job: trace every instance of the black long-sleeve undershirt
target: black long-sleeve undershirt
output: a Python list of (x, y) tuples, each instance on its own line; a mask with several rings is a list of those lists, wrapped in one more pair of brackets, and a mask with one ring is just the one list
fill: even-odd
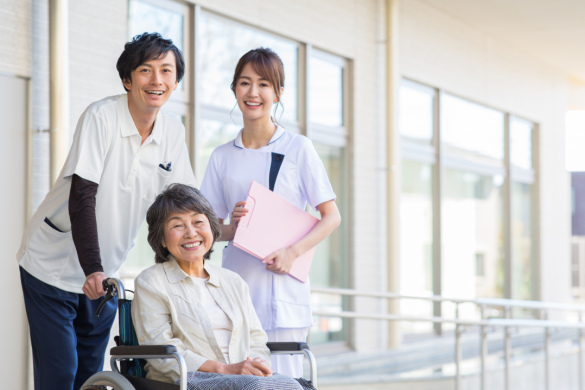
[(74, 174), (71, 180), (71, 186), (68, 206), (71, 223), (71, 228), (72, 236), (83, 272), (87, 276), (95, 272), (103, 272), (99, 244), (95, 209), (96, 205), (96, 196), (99, 185)]

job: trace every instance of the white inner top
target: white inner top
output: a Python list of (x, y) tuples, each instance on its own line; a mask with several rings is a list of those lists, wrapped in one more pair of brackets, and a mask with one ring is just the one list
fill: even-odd
[(191, 277), (197, 295), (200, 299), (200, 304), (209, 318), (217, 343), (223, 354), (227, 363), (229, 364), (229, 345), (233, 328), (231, 320), (229, 318), (216, 302), (209, 291), (207, 284), (208, 278), (202, 279), (204, 278)]

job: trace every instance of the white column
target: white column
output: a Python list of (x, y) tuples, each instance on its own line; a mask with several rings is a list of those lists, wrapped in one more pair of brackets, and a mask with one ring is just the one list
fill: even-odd
[[(387, 284), (389, 292), (399, 292), (399, 207), (400, 185), (399, 133), (397, 120), (398, 106), (398, 94), (400, 79), (400, 75), (398, 67), (398, 42), (399, 0), (387, 0), (386, 9), (386, 40), (387, 44), (386, 61), (387, 119), (386, 117), (387, 135), (387, 218), (388, 227), (387, 232), (388, 275)], [(398, 348), (401, 342), (400, 323), (394, 321), (389, 323), (388, 332), (388, 348)], [(388, 312), (392, 314), (399, 314), (399, 300), (389, 300), (388, 307)]]
[(68, 22), (68, 0), (49, 0), (49, 37), (50, 59), (49, 67), (50, 89), (50, 181), (51, 185), (55, 182), (65, 161), (68, 150), (69, 94)]

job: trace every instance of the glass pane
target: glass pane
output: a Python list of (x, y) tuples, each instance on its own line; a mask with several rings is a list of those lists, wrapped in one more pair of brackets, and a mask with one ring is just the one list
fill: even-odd
[(512, 188), (512, 286), (512, 298), (529, 300), (534, 299), (533, 290), (533, 282), (535, 279), (535, 263), (534, 258), (532, 225), (533, 205), (532, 197), (533, 191), (533, 186), (529, 184), (517, 183), (513, 183)]
[(148, 232), (148, 224), (144, 222), (139, 231), (134, 241), (136, 245), (129, 251), (126, 261), (120, 269), (120, 275), (123, 277), (134, 278), (144, 269), (155, 264), (155, 255), (147, 240)]
[(407, 85), (402, 85), (400, 89), (400, 100), (399, 127), (401, 135), (406, 138), (429, 145), (432, 141), (433, 131), (433, 96), (432, 94)]
[(203, 12), (201, 17), (200, 30), (200, 52), (201, 58), (200, 67), (200, 76), (201, 84), (200, 93), (202, 103), (212, 105), (230, 110), (234, 107), (234, 115), (241, 115), (230, 87), (237, 62), (241, 56), (250, 50), (260, 47), (268, 47), (277, 53), (283, 61), (285, 73), (285, 86), (281, 101), (284, 111), (279, 107), (275, 115), (276, 120), (297, 121), (297, 82), (298, 44), (229, 20), (218, 16)]
[(167, 9), (150, 4), (150, 3), (133, 0), (130, 3), (128, 32), (129, 30), (130, 37), (146, 32), (159, 32), (164, 38), (171, 39), (179, 49), (183, 50), (183, 15), (179, 13), (173, 12)]
[[(432, 262), (433, 250), (432, 224), (433, 220), (432, 195), (432, 166), (406, 160), (402, 160), (402, 188), (400, 202), (400, 287), (400, 293), (408, 295), (415, 295), (430, 296), (433, 292), (433, 266)], [(400, 314), (424, 317), (432, 316), (432, 304), (421, 300), (400, 300)], [(433, 327), (431, 323), (421, 322), (402, 322), (403, 333), (430, 333)]]
[(514, 117), (511, 117), (510, 122), (510, 144), (511, 154), (510, 156), (512, 165), (526, 169), (532, 169), (532, 133), (533, 125), (531, 122)]
[(441, 99), (441, 140), (445, 153), (453, 154), (465, 157), (488, 158), (503, 161), (504, 145), (504, 114), (500, 112), (444, 93)]
[[(183, 27), (184, 19), (183, 14), (175, 12), (165, 8), (156, 6), (149, 3), (136, 0), (130, 1), (128, 30), (130, 39), (136, 35), (146, 32), (157, 32), (167, 39), (171, 39), (176, 46), (182, 51), (183, 49)], [(184, 89), (183, 79), (176, 90), (183, 91)]]
[[(342, 288), (347, 286), (347, 244), (347, 219), (342, 217), (346, 215), (346, 193), (345, 148), (332, 147), (315, 143), (316, 150), (323, 162), (334, 190), (337, 196), (336, 203), (342, 216), (341, 225), (329, 236), (317, 246), (311, 270), (311, 284), (316, 287), (338, 287)], [(346, 321), (338, 318), (328, 317), (316, 317), (315, 325), (311, 329), (310, 337), (312, 345), (332, 341), (340, 341), (346, 339)], [(342, 296), (330, 294), (311, 294), (312, 306), (315, 310), (329, 310), (340, 311), (346, 308), (345, 301)], [(318, 213), (312, 210), (312, 214), (319, 217)]]
[(309, 89), (309, 121), (335, 127), (343, 126), (343, 68), (339, 66), (318, 58), (312, 57), (309, 62), (309, 79), (308, 83)]
[(231, 123), (227, 123), (211, 120), (202, 120), (200, 128), (197, 129), (197, 144), (198, 146), (196, 154), (197, 164), (197, 169), (196, 176), (199, 183), (202, 180), (211, 154), (215, 148), (235, 138), (239, 130), (237, 126)]
[(443, 273), (442, 294), (446, 296), (466, 298), (485, 297), (503, 297), (503, 286), (504, 280), (503, 259), (502, 184), (504, 179), (500, 176), (484, 176), (457, 170), (445, 169), (443, 177), (442, 223), (442, 269)]

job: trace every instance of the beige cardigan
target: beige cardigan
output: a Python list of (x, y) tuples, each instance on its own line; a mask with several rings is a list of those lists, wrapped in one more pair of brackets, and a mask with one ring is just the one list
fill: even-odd
[[(178, 265), (175, 259), (171, 258), (167, 263), (157, 264), (143, 271), (135, 280), (135, 292), (132, 308), (132, 316), (138, 340), (140, 345), (174, 345), (185, 360), (188, 371), (197, 371), (206, 360), (213, 360), (226, 363), (213, 333), (209, 319), (198, 301), (191, 279)], [(247, 285), (239, 275), (226, 269), (205, 264), (204, 268), (210, 276), (207, 285), (211, 294), (218, 305), (232, 321), (233, 329), (229, 347), (229, 355), (231, 363), (237, 363), (249, 357), (260, 357), (270, 363), (270, 352), (266, 346), (267, 338), (252, 304)], [(147, 378), (168, 382), (176, 382), (179, 378), (179, 364), (173, 359), (149, 359), (146, 364)]]

